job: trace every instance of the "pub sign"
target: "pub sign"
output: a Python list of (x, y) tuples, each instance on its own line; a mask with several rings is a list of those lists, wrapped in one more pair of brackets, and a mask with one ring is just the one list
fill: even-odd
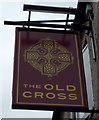
[(58, 109), (66, 110), (67, 109), (87, 109), (88, 105), (87, 104), (87, 99), (86, 88), (84, 72), (83, 68), (82, 55), (80, 42), (81, 42), (79, 38), (79, 33), (75, 31), (65, 31), (40, 29), (26, 28), (16, 28), (15, 54), (14, 61), (14, 65), (13, 86), (13, 93), (12, 108), (35, 109), (53, 110)]

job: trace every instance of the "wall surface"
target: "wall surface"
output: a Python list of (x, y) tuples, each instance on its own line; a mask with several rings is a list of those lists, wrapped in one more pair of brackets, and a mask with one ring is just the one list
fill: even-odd
[[(93, 60), (93, 49), (91, 36), (89, 35), (85, 36), (85, 35), (82, 37), (87, 39), (87, 41), (89, 48), (90, 61), (91, 67), (92, 83), (93, 88), (93, 92), (94, 108), (97, 110), (99, 110), (99, 2), (93, 2), (91, 3), (93, 10), (93, 21), (92, 19), (93, 25), (93, 33), (95, 45), (96, 55), (96, 60), (97, 61)], [(92, 118), (90, 119), (93, 120), (98, 120), (99, 118), (99, 114), (93, 114)]]
[[(84, 47), (85, 43), (88, 44), (89, 52), (91, 69), (91, 73), (92, 83), (93, 93), (94, 109), (99, 110), (99, 2), (92, 2), (87, 4), (91, 4), (93, 9), (93, 15), (92, 19), (93, 29), (93, 37), (95, 38), (93, 39), (92, 39), (91, 35), (92, 37), (91, 32), (91, 30), (88, 35), (88, 31), (85, 31), (81, 32), (81, 36), (80, 34), (82, 42), (82, 47)], [(93, 40), (94, 40), (95, 46), (96, 56), (96, 62), (93, 58), (93, 49), (92, 40)], [(99, 118), (99, 114), (93, 114), (91, 118), (92, 118), (91, 120), (98, 120)], [(86, 22), (85, 25), (89, 25), (89, 22)], [(82, 5), (79, 7), (81, 8), (84, 6)], [(83, 11), (85, 11), (84, 8)], [(87, 119), (89, 120), (91, 119)]]
[[(99, 1), (97, 4), (97, 58), (98, 56), (97, 60), (98, 58), (97, 69), (98, 74), (99, 72)], [(97, 89), (97, 109), (99, 109), (99, 86)], [(99, 85), (99, 74), (97, 76), (98, 80), (97, 78), (98, 87)]]
[(98, 88), (99, 84), (99, 73), (98, 75), (99, 71), (99, 2), (94, 2), (96, 3), (92, 3), (94, 16), (93, 22), (94, 30), (95, 45), (96, 49), (96, 61), (94, 64), (91, 60), (92, 64), (92, 68), (91, 66), (92, 70), (92, 74), (93, 84), (94, 95), (95, 101), (95, 105), (96, 109), (99, 109), (99, 86)]

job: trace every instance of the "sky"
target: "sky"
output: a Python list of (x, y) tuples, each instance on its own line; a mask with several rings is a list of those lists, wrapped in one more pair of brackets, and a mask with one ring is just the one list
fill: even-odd
[[(1, 59), (0, 64), (0, 118), (39, 118), (51, 118), (53, 113), (54, 112), (48, 111), (37, 111), (17, 110), (13, 110), (11, 109), (12, 95), (12, 89), (13, 71), (14, 52), (15, 40), (15, 27), (19, 27), (17, 26), (12, 26), (4, 25), (4, 20), (11, 21), (18, 21), (27, 20), (28, 18), (28, 12), (24, 11), (23, 10), (23, 4), (41, 5), (45, 5), (61, 7), (71, 7), (75, 8), (77, 5), (77, 0), (69, 0), (69, 3), (68, 0), (61, 0), (63, 1), (57, 0), (19, 0), (15, 0), (9, 1), (5, 0), (1, 0), (0, 3), (0, 61)], [(66, 15), (57, 15), (59, 14), (53, 15), (45, 13), (37, 13), (33, 12), (31, 18), (31, 20), (35, 20), (52, 19), (66, 19)], [(1, 117), (1, 113), (2, 111), (2, 115)], [(72, 15), (71, 17), (73, 17)], [(2, 95), (2, 99), (1, 97)]]

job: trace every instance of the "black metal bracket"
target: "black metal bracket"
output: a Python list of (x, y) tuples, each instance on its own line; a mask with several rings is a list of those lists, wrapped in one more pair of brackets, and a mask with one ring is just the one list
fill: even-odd
[[(63, 28), (65, 30), (69, 29), (70, 30), (80, 30), (78, 31), (85, 30), (89, 30), (90, 28), (89, 26), (81, 25), (77, 20), (76, 22), (74, 17), (74, 19), (69, 19), (69, 15), (71, 14), (74, 15), (78, 15), (79, 13), (80, 12), (76, 9), (72, 8), (68, 8), (54, 7), (45, 6), (29, 5), (25, 5), (24, 3), (23, 10), (25, 11), (29, 11), (28, 20), (29, 21), (4, 21), (4, 24), (7, 25), (20, 25), (24, 27), (28, 26), (27, 27), (29, 28), (31, 26), (43, 27), (54, 28)], [(34, 21), (30, 21), (31, 15), (31, 13), (32, 11), (41, 12), (57, 13), (60, 14), (67, 14), (66, 20), (50, 20)], [(63, 22), (67, 23), (63, 25), (61, 24), (51, 24), (53, 22), (58, 23)], [(73, 24), (68, 24), (71, 22), (73, 22)], [(50, 24), (48, 24), (49, 22)]]
[[(72, 30), (89, 30), (91, 28), (87, 26), (84, 26), (84, 25), (80, 26), (78, 24), (67, 25), (67, 24), (66, 25), (60, 25), (60, 24), (59, 25), (58, 24), (45, 24), (43, 23), (44, 21), (4, 21), (4, 23), (5, 25), (21, 25), (21, 26), (28, 26), (29, 27), (29, 26), (37, 26), (37, 27), (49, 27), (49, 28), (65, 28), (65, 29), (72, 29)], [(45, 21), (45, 22), (54, 22), (54, 21)], [(58, 20), (58, 22), (61, 22), (62, 20), (60, 20), (60, 21)], [(63, 21), (66, 21), (66, 20), (63, 20)], [(67, 22), (68, 22), (68, 21)]]
[(90, 29), (91, 36), (90, 34), (92, 45), (93, 56), (93, 60), (97, 61), (96, 60), (96, 49), (95, 40), (95, 36), (94, 31), (95, 33), (93, 23), (91, 16), (90, 17), (90, 21), (91, 31)]
[(87, 7), (87, 16), (89, 19), (89, 24), (90, 28), (88, 32), (88, 34), (90, 37), (92, 45), (93, 61), (94, 59), (96, 62), (96, 47), (95, 38), (96, 40), (95, 35), (95, 31), (93, 23), (93, 19), (94, 17), (92, 5), (90, 3), (88, 4), (89, 10)]
[(52, 13), (65, 14), (73, 14), (73, 15), (77, 14), (78, 11), (76, 10), (78, 9), (70, 8), (56, 7), (42, 6), (32, 5), (28, 5), (24, 4), (23, 11), (34, 11), (41, 12), (45, 12), (49, 13), (47, 12)]

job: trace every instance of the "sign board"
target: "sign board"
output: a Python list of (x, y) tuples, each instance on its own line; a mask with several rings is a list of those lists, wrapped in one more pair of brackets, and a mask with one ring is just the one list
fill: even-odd
[(12, 108), (29, 109), (35, 109), (54, 110), (58, 110), (75, 109), (88, 109), (87, 100), (86, 88), (84, 72), (83, 68), (82, 55), (79, 36), (79, 33), (74, 31), (66, 31), (37, 29), (29, 28), (31, 29), (25, 28), (16, 28), (16, 37), (15, 50), (14, 67), (13, 88), (13, 99), (12, 104), (13, 102)]

